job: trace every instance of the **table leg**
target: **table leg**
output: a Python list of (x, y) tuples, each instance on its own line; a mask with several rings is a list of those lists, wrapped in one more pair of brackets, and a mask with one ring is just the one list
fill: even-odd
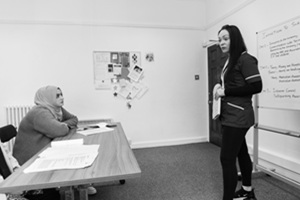
[(83, 186), (79, 186), (78, 189), (79, 196), (79, 200), (88, 200), (88, 196), (87, 187)]
[(61, 200), (75, 200), (74, 190), (72, 186), (68, 187), (66, 187), (60, 188)]

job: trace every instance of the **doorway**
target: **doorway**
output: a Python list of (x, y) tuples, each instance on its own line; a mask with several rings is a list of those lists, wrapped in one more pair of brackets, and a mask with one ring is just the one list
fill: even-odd
[(218, 146), (221, 146), (222, 137), (221, 132), (221, 125), (220, 120), (213, 120), (212, 117), (212, 107), (213, 95), (212, 93), (214, 85), (219, 82), (221, 72), (227, 58), (228, 57), (224, 54), (223, 54), (218, 44), (213, 44), (215, 45), (210, 46), (207, 48), (208, 70), (208, 91), (209, 101), (208, 99), (209, 105), (209, 141), (214, 144)]

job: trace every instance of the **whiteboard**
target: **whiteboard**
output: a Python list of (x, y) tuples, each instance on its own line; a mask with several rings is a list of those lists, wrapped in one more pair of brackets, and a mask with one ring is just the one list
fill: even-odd
[(257, 41), (259, 68), (263, 82), (263, 90), (258, 96), (258, 107), (264, 107), (284, 109), (300, 110), (300, 16), (285, 22), (257, 33)]

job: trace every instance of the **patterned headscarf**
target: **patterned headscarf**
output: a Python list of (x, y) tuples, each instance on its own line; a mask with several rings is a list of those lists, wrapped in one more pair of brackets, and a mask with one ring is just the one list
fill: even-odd
[(62, 111), (61, 107), (56, 105), (56, 100), (57, 90), (61, 88), (54, 86), (46, 86), (41, 88), (36, 92), (34, 100), (35, 104), (46, 108), (54, 115), (57, 120), (61, 121), (62, 119)]

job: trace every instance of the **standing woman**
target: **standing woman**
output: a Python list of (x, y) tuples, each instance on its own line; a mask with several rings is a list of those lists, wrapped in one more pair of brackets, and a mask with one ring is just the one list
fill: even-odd
[[(261, 92), (262, 88), (262, 82), (258, 67), (257, 59), (251, 55), (247, 53), (247, 49), (239, 29), (233, 25), (224, 25), (218, 33), (219, 43), (222, 52), (228, 54), (228, 59), (223, 68), (221, 75), (221, 84), (214, 95), (216, 99), (221, 98), (221, 113), (220, 118), (222, 126), (222, 144), (220, 157), (223, 173), (223, 183), (224, 187), (223, 192), (223, 200), (230, 200), (242, 197), (247, 200), (256, 200), (255, 194), (251, 184), (252, 176), (252, 162), (248, 152), (245, 136), (250, 127), (254, 125), (254, 112), (252, 104), (252, 95)], [(238, 160), (242, 176), (242, 188), (235, 193), (238, 179), (236, 160), (237, 158)]]

